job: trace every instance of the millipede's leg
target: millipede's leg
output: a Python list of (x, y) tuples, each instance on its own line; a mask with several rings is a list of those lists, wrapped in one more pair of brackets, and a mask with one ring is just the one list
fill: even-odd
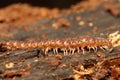
[(62, 50), (64, 55), (65, 55), (65, 50), (64, 49), (60, 49)]
[(90, 47), (92, 48), (94, 52), (98, 52), (97, 51), (96, 47)]
[(71, 54), (70, 47), (68, 50), (68, 54)]
[(62, 50), (64, 51), (64, 55), (66, 55), (66, 49)]
[(56, 48), (54, 49), (53, 50), (54, 54), (58, 54), (57, 48)]
[(56, 50), (54, 48), (53, 50), (53, 54), (56, 54)]
[(45, 49), (42, 49), (42, 53), (43, 51), (45, 56), (46, 55), (48, 54), (45, 52)]
[(91, 48), (89, 45), (88, 47), (89, 53), (91, 49)]
[(45, 56), (47, 53), (46, 48), (45, 50), (44, 48)]
[(72, 47), (71, 49), (70, 47), (70, 53), (69, 54), (71, 55), (73, 51)]
[(58, 48), (55, 48), (56, 53), (58, 54)]
[(107, 50), (109, 51), (107, 52), (112, 52), (113, 50), (113, 48), (111, 48)]
[(77, 51), (79, 54), (80, 50), (80, 49), (81, 48), (77, 47)]
[(83, 52), (84, 55), (85, 53), (84, 48), (82, 46), (81, 49)]
[(95, 46), (95, 54), (97, 51), (97, 46)]
[(45, 50), (44, 48), (45, 56), (48, 52), (48, 48), (46, 48)]
[(73, 54), (73, 48), (71, 48), (71, 54)]
[(69, 54), (71, 55), (73, 51), (73, 49), (71, 47), (69, 50)]
[(105, 53), (105, 50), (101, 45), (100, 49), (102, 49)]
[(72, 52), (72, 56), (75, 52), (75, 49), (73, 47)]
[(65, 55), (69, 54), (68, 53), (67, 49), (65, 49)]
[(90, 53), (91, 52), (91, 48), (94, 52), (97, 52), (97, 47), (88, 47)]
[(105, 50), (106, 51), (109, 53), (110, 52), (114, 49), (112, 48), (107, 47), (109, 46), (103, 46), (103, 47)]
[(103, 48), (107, 51), (110, 49), (106, 46), (103, 46)]

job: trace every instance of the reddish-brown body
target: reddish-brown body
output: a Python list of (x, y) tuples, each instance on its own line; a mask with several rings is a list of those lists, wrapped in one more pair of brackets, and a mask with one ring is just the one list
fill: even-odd
[(74, 54), (76, 52), (80, 53), (78, 52), (82, 51), (84, 54), (86, 50), (91, 51), (92, 49), (95, 53), (98, 49), (98, 48), (103, 50), (106, 51), (110, 52), (111, 51), (113, 47), (110, 41), (104, 38), (96, 37), (92, 38), (94, 37), (78, 37), (76, 38), (72, 38), (58, 39), (48, 40), (36, 42), (21, 42), (15, 41), (1, 42), (0, 45), (1, 43), (1, 48), (9, 50), (24, 49), (31, 49), (38, 48), (42, 50), (46, 55), (49, 51), (53, 51), (54, 55), (55, 53), (59, 53), (59, 51), (63, 52), (65, 55), (69, 53)]

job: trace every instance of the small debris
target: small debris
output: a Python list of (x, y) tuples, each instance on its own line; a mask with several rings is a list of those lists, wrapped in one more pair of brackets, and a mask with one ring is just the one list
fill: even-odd
[(14, 63), (11, 62), (7, 64), (4, 66), (7, 68), (13, 68), (14, 67)]
[(52, 59), (54, 60), (49, 60), (51, 61), (47, 62), (53, 66), (58, 66), (61, 62), (61, 61), (57, 59)]
[(47, 34), (41, 34), (41, 36), (39, 37), (46, 38), (47, 38)]
[(98, 27), (94, 27), (92, 30), (93, 33), (96, 33), (98, 31)]
[(71, 24), (70, 23), (67, 19), (63, 18), (58, 19), (54, 24), (53, 22), (52, 26), (53, 28), (57, 29), (61, 27), (70, 27)]
[(26, 69), (22, 69), (12, 70), (7, 70), (3, 73), (2, 77), (7, 78), (12, 78), (16, 76), (20, 76), (19, 77), (23, 75), (27, 75), (30, 74), (30, 70), (31, 68), (30, 64), (27, 64), (27, 68)]
[(76, 19), (76, 21), (80, 21), (81, 20), (81, 16), (77, 16)]
[(97, 54), (96, 55), (101, 58), (105, 58), (105, 54), (101, 52), (97, 52)]
[(85, 22), (84, 21), (80, 21), (78, 24), (81, 26), (85, 25)]
[(93, 26), (93, 22), (89, 22), (88, 25), (88, 26), (92, 27)]
[(38, 59), (35, 59), (34, 62), (38, 62)]

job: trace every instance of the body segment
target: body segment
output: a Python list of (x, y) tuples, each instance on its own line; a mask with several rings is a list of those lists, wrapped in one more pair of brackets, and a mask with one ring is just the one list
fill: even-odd
[(72, 38), (58, 39), (48, 40), (36, 42), (22, 42), (14, 41), (2, 42), (0, 43), (1, 47), (1, 49), (11, 50), (22, 49), (32, 49), (37, 48), (41, 49), (46, 55), (49, 51), (51, 51), (55, 54), (61, 52), (65, 55), (69, 53), (70, 54), (79, 53), (81, 50), (84, 55), (85, 51), (86, 51), (90, 52), (91, 50), (95, 52), (99, 51), (97, 50), (99, 49), (103, 49), (101, 50), (109, 52), (112, 51), (113, 47), (111, 42), (108, 40), (104, 38), (96, 37), (78, 37), (76, 38)]

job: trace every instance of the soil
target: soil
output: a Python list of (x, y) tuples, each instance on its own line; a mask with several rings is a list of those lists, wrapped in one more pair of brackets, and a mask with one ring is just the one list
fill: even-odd
[[(3, 3), (0, 3), (1, 4), (0, 9), (0, 38), (1, 42), (4, 41), (12, 41), (10, 40), (17, 41), (35, 41), (51, 39), (55, 39), (70, 38), (82, 36), (102, 37), (107, 38), (109, 34), (110, 34), (116, 31), (120, 31), (120, 1), (118, 0), (70, 0), (67, 2), (63, 0), (60, 0), (59, 3), (55, 0), (51, 0), (52, 2), (49, 1), (41, 2), (41, 0), (37, 1), (33, 1), (33, 0), (30, 1), (26, 0), (22, 1), (18, 0), (11, 0), (9, 1), (3, 1)], [(36, 48), (37, 49), (23, 50), (4, 50), (0, 49), (0, 79), (11, 80), (66, 80), (119, 80), (120, 78), (120, 46), (114, 48), (112, 52), (108, 53), (108, 52), (99, 51), (99, 49), (96, 53), (92, 52), (91, 52), (84, 54), (65, 55), (59, 54), (42, 55), (43, 53), (40, 49)]]

